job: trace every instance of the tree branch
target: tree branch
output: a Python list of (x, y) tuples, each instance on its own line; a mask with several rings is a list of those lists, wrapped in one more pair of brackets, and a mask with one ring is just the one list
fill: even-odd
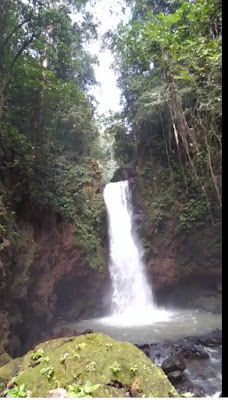
[(32, 42), (35, 36), (35, 34), (33, 33), (30, 39), (24, 41), (23, 45), (22, 46), (15, 56), (10, 66), (9, 71), (12, 72), (12, 70), (16, 62), (23, 52)]
[(15, 27), (13, 30), (8, 36), (5, 40), (1, 47), (2, 51), (6, 45), (15, 32), (19, 29), (25, 24), (31, 21), (32, 17), (32, 15), (30, 18), (25, 20)]

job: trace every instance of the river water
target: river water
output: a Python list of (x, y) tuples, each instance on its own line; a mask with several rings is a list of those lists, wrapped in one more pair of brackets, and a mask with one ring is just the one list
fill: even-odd
[(155, 343), (167, 340), (175, 341), (188, 336), (198, 336), (209, 332), (217, 328), (221, 329), (222, 325), (221, 315), (204, 312), (197, 310), (169, 310), (169, 319), (161, 321), (152, 322), (148, 315), (148, 323), (142, 324), (135, 319), (135, 324), (132, 322), (129, 326), (129, 321), (112, 317), (100, 318), (86, 320), (75, 323), (71, 323), (70, 326), (78, 331), (82, 331), (86, 329), (91, 329), (97, 332), (104, 333), (112, 337), (117, 340), (130, 342), (134, 344), (144, 344)]

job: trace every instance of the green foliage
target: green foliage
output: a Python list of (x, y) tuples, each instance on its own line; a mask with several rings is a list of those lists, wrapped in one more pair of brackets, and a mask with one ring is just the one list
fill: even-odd
[(106, 343), (106, 346), (107, 350), (111, 349), (112, 345), (111, 343)]
[(64, 355), (60, 358), (60, 362), (64, 364), (66, 360), (69, 356), (69, 353), (64, 353)]
[[(217, 186), (215, 175), (221, 175), (221, 18), (221, 2), (217, 0), (177, 1), (173, 2), (167, 1), (137, 0), (132, 3), (133, 19), (125, 26), (121, 23), (116, 32), (109, 34), (109, 44), (115, 56), (115, 67), (119, 74), (118, 82), (125, 100), (125, 106), (122, 118), (125, 122), (124, 127), (116, 136), (115, 145), (117, 162), (123, 164), (133, 159), (142, 160), (150, 158), (153, 164), (157, 163), (167, 168), (169, 175), (178, 173), (188, 193), (188, 175), (192, 175), (199, 192), (214, 203), (216, 194), (219, 205), (221, 205), (221, 189)], [(153, 189), (157, 190), (156, 175), (151, 164), (149, 173), (154, 176)], [(120, 119), (119, 115), (116, 121), (117, 127)], [(127, 150), (130, 145), (131, 153)]]
[(15, 386), (11, 389), (6, 389), (3, 393), (5, 397), (14, 398), (28, 397), (25, 389), (25, 384), (21, 384), (20, 386)]
[(49, 367), (42, 368), (40, 372), (43, 375), (49, 380), (51, 380), (52, 376), (53, 378), (54, 372), (54, 368), (51, 366), (47, 366)]
[(34, 354), (33, 352), (31, 356), (32, 360), (37, 360), (43, 358), (44, 353), (43, 349), (38, 349)]
[(78, 353), (74, 352), (73, 351), (72, 356), (73, 360), (75, 358), (76, 359), (80, 359), (80, 355)]
[(179, 219), (181, 227), (185, 229), (186, 230), (203, 226), (205, 222), (204, 218), (207, 213), (207, 205), (205, 201), (205, 199), (201, 199), (200, 198), (196, 199), (190, 199), (188, 203), (186, 205), (183, 213), (180, 215)]
[(5, 162), (6, 167), (12, 169), (17, 169), (25, 174), (29, 177), (33, 174), (33, 161), (34, 157), (32, 145), (28, 141), (26, 137), (18, 132), (17, 129), (10, 127), (5, 128), (7, 137), (6, 138), (6, 142), (8, 147), (14, 149), (11, 159)]
[(136, 365), (135, 365), (129, 369), (135, 374), (138, 370), (138, 366)]
[(90, 394), (94, 392), (100, 385), (101, 384), (98, 384), (92, 385), (90, 381), (86, 381), (85, 385), (84, 386), (84, 391), (86, 394)]
[(2, 237), (6, 231), (6, 229), (1, 223), (0, 225), (0, 236)]
[(44, 357), (42, 359), (43, 362), (49, 363), (50, 360), (48, 356)]
[[(93, 67), (97, 59), (86, 52), (84, 44), (92, 37), (96, 36), (96, 28), (91, 15), (83, 8), (87, 0), (74, 1), (70, 0), (53, 2), (42, 0), (36, 3), (12, 0), (3, 0), (0, 5), (0, 132), (0, 179), (5, 185), (8, 209), (7, 216), (8, 226), (5, 217), (0, 220), (0, 234), (7, 238), (11, 229), (9, 225), (15, 225), (13, 213), (30, 203), (44, 206), (61, 214), (63, 218), (75, 224), (77, 246), (83, 249), (92, 267), (99, 268), (104, 265), (102, 244), (100, 238), (100, 225), (104, 209), (101, 200), (83, 191), (85, 186), (89, 186), (91, 168), (81, 161), (85, 156), (89, 156), (97, 146), (98, 130), (94, 117), (94, 108), (88, 95), (88, 88), (95, 83)], [(56, 159), (68, 151), (73, 159), (65, 168), (65, 158), (56, 163)], [(26, 275), (22, 273), (20, 288), (24, 296)], [(80, 11), (80, 22), (74, 22), (70, 16)], [(5, 280), (12, 282), (8, 275)], [(89, 211), (85, 210), (89, 202)], [(21, 266), (15, 270), (21, 271)]]
[(151, 239), (148, 237), (142, 237), (141, 239), (143, 247), (144, 253), (146, 255), (148, 255), (150, 253), (151, 249)]
[(90, 371), (95, 371), (96, 369), (96, 363), (95, 362), (91, 362), (90, 364), (86, 366), (86, 370), (87, 369)]
[(92, 385), (90, 381), (86, 381), (85, 385), (82, 387), (76, 384), (69, 385), (67, 395), (68, 398), (74, 398), (85, 397), (89, 398), (93, 396), (90, 395), (100, 387), (100, 384), (98, 384)]
[(121, 369), (120, 365), (116, 360), (109, 368), (111, 369), (114, 375), (116, 375), (119, 371), (120, 373)]
[(74, 163), (77, 159), (74, 153), (68, 152), (63, 155), (53, 158), (45, 169), (40, 169), (39, 178), (35, 181), (34, 188), (34, 196), (39, 199), (40, 203), (47, 206), (48, 205), (61, 214), (64, 219), (74, 223), (75, 227), (75, 244), (83, 250), (86, 258), (92, 268), (96, 269), (100, 269), (104, 267), (104, 249), (101, 242), (101, 236), (104, 218), (106, 214), (104, 202), (100, 187), (101, 177), (99, 168), (95, 160), (88, 158), (81, 160), (81, 163)]
[(34, 362), (30, 365), (33, 366), (40, 364), (42, 362), (49, 363), (50, 360), (48, 356), (44, 357), (44, 354), (43, 349), (39, 349), (34, 353), (32, 353), (31, 358)]
[(82, 350), (86, 348), (86, 343), (80, 343), (75, 346), (77, 348), (75, 349)]

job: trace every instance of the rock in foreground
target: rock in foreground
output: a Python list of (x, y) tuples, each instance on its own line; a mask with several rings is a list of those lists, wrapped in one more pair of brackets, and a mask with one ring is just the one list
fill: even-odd
[(28, 393), (29, 397), (50, 397), (54, 390), (60, 388), (66, 390), (66, 397), (83, 397), (77, 395), (79, 391), (88, 393), (84, 397), (151, 397), (155, 398), (162, 397), (180, 397), (162, 370), (157, 366), (140, 350), (132, 344), (124, 342), (118, 342), (103, 334), (89, 334), (76, 337), (56, 339), (42, 343), (29, 352), (22, 358), (14, 360), (0, 368), (0, 381), (7, 383), (17, 374), (17, 378), (8, 387), (20, 388), (24, 384), (23, 391)]

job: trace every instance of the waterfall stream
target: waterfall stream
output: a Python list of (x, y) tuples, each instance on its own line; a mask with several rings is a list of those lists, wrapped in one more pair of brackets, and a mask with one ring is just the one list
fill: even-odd
[(144, 252), (133, 223), (133, 210), (129, 182), (126, 180), (107, 184), (104, 190), (104, 198), (108, 214), (109, 228), (109, 242), (110, 254), (109, 267), (113, 288), (112, 311), (113, 317), (122, 318), (128, 325), (130, 322), (145, 323), (146, 320), (151, 322), (157, 320), (167, 320), (169, 313), (163, 310), (157, 308), (153, 299), (152, 290), (148, 283), (146, 278), (144, 260), (143, 262)]

